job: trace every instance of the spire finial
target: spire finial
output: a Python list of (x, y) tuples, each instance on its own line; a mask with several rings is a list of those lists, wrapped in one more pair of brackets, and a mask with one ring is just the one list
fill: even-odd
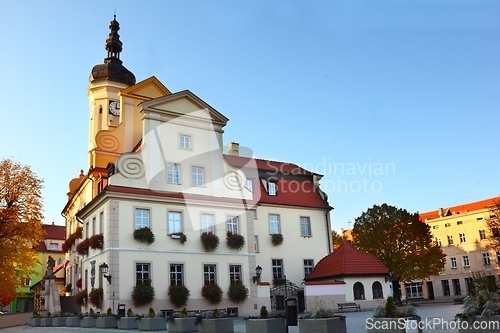
[(105, 59), (105, 63), (111, 62), (120, 63), (121, 65), (120, 54), (122, 50), (122, 43), (119, 38), (120, 37), (118, 33), (119, 29), (120, 29), (119, 24), (116, 20), (116, 11), (115, 9), (114, 19), (110, 22), (109, 29), (110, 27), (110, 32), (106, 40), (105, 49), (108, 51), (107, 58)]

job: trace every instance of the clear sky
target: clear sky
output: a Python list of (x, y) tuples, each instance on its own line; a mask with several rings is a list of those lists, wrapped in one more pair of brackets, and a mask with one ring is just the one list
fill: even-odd
[(157, 1), (2, 1), (0, 13), (0, 66), (2, 76), (0, 94), (0, 158), (12, 158), (29, 165), (44, 181), (45, 221), (64, 224), (60, 213), (65, 205), (68, 181), (87, 166), (89, 108), (86, 92), (91, 67), (103, 62), (109, 23), (116, 9), (123, 49), (121, 58), (139, 81), (154, 75), (172, 91), (189, 89), (230, 119), (224, 134), (225, 144), (233, 140), (253, 150), (256, 157), (297, 163), (323, 175), (322, 187), (329, 194), (334, 229), (344, 228), (371, 205), (386, 203), (413, 211), (427, 211), (500, 195), (499, 165), (500, 85), (500, 2), (479, 0), (365, 1)]

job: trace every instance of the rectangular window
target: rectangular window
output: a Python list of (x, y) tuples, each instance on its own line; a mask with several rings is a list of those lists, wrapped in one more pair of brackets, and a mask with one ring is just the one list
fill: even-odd
[(206, 233), (210, 232), (214, 233), (215, 232), (214, 219), (214, 215), (210, 214), (202, 214), (201, 219), (201, 233), (206, 232)]
[(272, 267), (273, 279), (282, 279), (284, 275), (283, 272), (283, 260), (281, 259), (272, 259)]
[(443, 296), (450, 296), (450, 292), (449, 281), (447, 280), (442, 280), (441, 283), (442, 281)]
[(469, 267), (470, 265), (469, 258), (466, 254), (465, 256), (462, 256), (463, 267)]
[(303, 237), (310, 237), (311, 235), (311, 229), (310, 218), (308, 217), (300, 217), (300, 221), (301, 235)]
[(479, 230), (479, 236), (480, 240), (484, 240), (486, 239), (486, 235), (485, 230)]
[(466, 241), (465, 233), (460, 233), (459, 236), (460, 239), (460, 243), (465, 243)]
[(204, 267), (204, 284), (207, 285), (213, 284), (217, 283), (217, 276), (216, 265), (212, 264), (205, 264)]
[(49, 249), (53, 250), (57, 250), (59, 247), (58, 243), (50, 243), (49, 245)]
[(497, 259), (497, 263), (499, 263), (500, 265), (500, 253), (498, 250), (496, 253)]
[(254, 235), (254, 249), (255, 253), (259, 253), (260, 251), (259, 252), (259, 247), (258, 236), (256, 235)]
[(431, 228), (436, 229), (440, 228), (439, 227), (439, 225), (435, 225)]
[(180, 212), (175, 212), (171, 211), (169, 212), (168, 213), (168, 234), (179, 233), (177, 232), (182, 232), (182, 213)]
[(203, 178), (204, 169), (201, 167), (192, 167), (192, 173), (191, 184), (192, 186), (196, 186), (198, 187), (203, 186), (204, 183)]
[(275, 196), (276, 194), (277, 196), (277, 190), (276, 183), (270, 182), (268, 182), (268, 191), (269, 195)]
[(171, 184), (180, 184), (180, 166), (179, 164), (171, 163), (167, 163), (167, 182)]
[(257, 213), (256, 209), (252, 209), (251, 211), (252, 213), (252, 217), (254, 220), (257, 219)]
[(92, 220), (92, 235), (96, 235), (96, 218), (95, 216)]
[(478, 217), (477, 220), (477, 222), (483, 222), (483, 218), (482, 217)]
[(448, 245), (453, 245), (453, 237), (450, 235), (447, 236)]
[(452, 225), (449, 223), (445, 223), (445, 227), (449, 227)]
[(451, 257), (453, 258), (450, 258), (451, 266), (452, 269), (456, 269), (457, 267), (457, 261), (455, 257)]
[(500, 237), (500, 229), (498, 228), (491, 228), (491, 230), (493, 237), (498, 238)]
[(180, 137), (179, 144), (180, 148), (187, 149), (191, 149), (191, 137), (187, 135), (180, 135)]
[(274, 214), (270, 214), (269, 217), (269, 233), (272, 234), (279, 234), (280, 232), (280, 222), (279, 215)]
[(461, 225), (464, 223), (461, 221), (457, 221), (457, 225)]
[(183, 264), (170, 264), (170, 284), (173, 285), (184, 285), (183, 276)]
[(441, 247), (442, 245), (441, 239), (438, 237), (436, 237), (435, 240), (437, 246)]
[(483, 260), (483, 264), (487, 266), (488, 264), (489, 266), (491, 262), (490, 261), (490, 257), (489, 253), (484, 253), (482, 254)]
[(100, 212), (99, 217), (99, 233), (103, 233), (104, 235), (104, 212)]
[(303, 261), (304, 269), (304, 276), (306, 276), (312, 272), (314, 265), (314, 261), (311, 259), (306, 259)]
[(86, 238), (89, 238), (90, 228), (90, 222), (87, 222), (85, 228), (85, 234)]
[(24, 286), (29, 286), (31, 285), (31, 281), (30, 278), (22, 278), (21, 281), (21, 285)]
[(136, 284), (150, 284), (151, 280), (151, 265), (148, 263), (137, 263), (136, 266)]
[(455, 297), (457, 295), (461, 295), (461, 289), (459, 279), (452, 279), (452, 283)]
[(229, 267), (229, 271), (230, 283), (241, 282), (241, 265), (230, 265)]
[(230, 217), (227, 221), (227, 231), (232, 233), (233, 234), (239, 234), (239, 221), (238, 217)]
[(135, 229), (138, 229), (146, 227), (150, 227), (150, 213), (149, 209), (145, 209), (137, 208), (135, 210)]
[(251, 179), (247, 179), (246, 184), (245, 188), (246, 187), (250, 192), (253, 192), (253, 181)]

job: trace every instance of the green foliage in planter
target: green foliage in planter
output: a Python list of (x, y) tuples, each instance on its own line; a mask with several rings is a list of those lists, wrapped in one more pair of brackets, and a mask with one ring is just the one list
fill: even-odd
[(267, 309), (266, 306), (261, 306), (260, 313), (260, 318), (264, 319), (267, 318), (268, 318), (269, 314)]
[(152, 318), (156, 316), (154, 315), (156, 315), (154, 310), (151, 306), (148, 311), (148, 317)]
[[(169, 235), (171, 236), (176, 236), (180, 237), (175, 239), (179, 239), (180, 243), (183, 244), (187, 241), (187, 236), (182, 232), (176, 232)], [(173, 238), (175, 237), (171, 237)]]
[(84, 289), (75, 295), (75, 303), (79, 306), (83, 306), (86, 304), (88, 297), (87, 289)]
[(203, 286), (202, 291), (202, 296), (209, 301), (210, 304), (216, 304), (220, 303), (223, 297), (223, 292), (221, 288), (216, 284), (214, 283), (215, 284), (210, 284)]
[(141, 242), (149, 244), (153, 243), (155, 241), (155, 237), (152, 231), (149, 227), (144, 227), (142, 228), (136, 229), (134, 232), (134, 239)]
[(108, 308), (106, 312), (106, 316), (109, 316), (107, 317), (114, 315), (112, 313), (112, 309), (110, 308)]
[(227, 293), (229, 299), (233, 302), (238, 304), (243, 302), (247, 299), (249, 292), (248, 288), (245, 286), (240, 282), (234, 282), (230, 284), (229, 289)]
[(65, 292), (69, 292), (68, 293), (72, 291), (72, 284), (70, 283), (68, 284), (67, 284), (65, 288)]
[(151, 283), (141, 283), (143, 284), (138, 284), (134, 287), (131, 297), (132, 295), (133, 304), (137, 307), (146, 305), (151, 303), (155, 298), (155, 293), (154, 288), (149, 284)]
[(103, 238), (103, 234), (98, 234), (90, 237), (89, 242), (89, 244), (90, 248), (95, 249), (103, 249), (103, 245), (104, 241)]
[(129, 317), (133, 317), (134, 315), (134, 314), (131, 308), (128, 308), (127, 311), (126, 316)]
[(218, 247), (220, 243), (219, 238), (218, 236), (211, 232), (203, 232), (200, 237), (202, 244), (203, 247), (206, 252), (211, 252), (215, 251)]
[(168, 290), (168, 294), (170, 298), (170, 301), (177, 307), (185, 306), (190, 295), (190, 290), (189, 292), (188, 288), (183, 285), (170, 285)]
[(275, 246), (281, 245), (282, 244), (284, 239), (282, 234), (278, 233), (277, 234), (273, 234), (271, 235), (272, 239), (272, 244)]
[(103, 298), (103, 288), (98, 288), (90, 291), (89, 295), (88, 295), (90, 303), (96, 307), (96, 308), (100, 308)]
[(415, 308), (411, 306), (407, 306), (398, 308), (394, 302), (393, 297), (389, 296), (387, 299), (384, 308), (380, 305), (376, 307), (373, 311), (373, 317), (380, 318), (398, 318), (413, 317), (417, 315), (417, 312)]
[(226, 237), (228, 247), (235, 250), (240, 250), (244, 247), (245, 243), (245, 239), (243, 235), (231, 233), (229, 230), (227, 233), (227, 239)]
[(90, 317), (97, 318), (97, 315), (93, 309), (94, 308), (90, 308), (88, 315)]
[(90, 242), (88, 238), (85, 239), (77, 245), (76, 250), (78, 254), (83, 255), (88, 255), (89, 247), (89, 242)]
[(83, 227), (77, 227), (75, 231), (72, 235), (77, 239), (82, 239), (83, 235)]

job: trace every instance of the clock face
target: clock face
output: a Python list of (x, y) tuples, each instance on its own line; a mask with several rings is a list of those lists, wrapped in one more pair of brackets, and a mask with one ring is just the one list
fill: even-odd
[(120, 113), (120, 103), (116, 101), (110, 101), (109, 104), (109, 113), (113, 115), (119, 115)]

